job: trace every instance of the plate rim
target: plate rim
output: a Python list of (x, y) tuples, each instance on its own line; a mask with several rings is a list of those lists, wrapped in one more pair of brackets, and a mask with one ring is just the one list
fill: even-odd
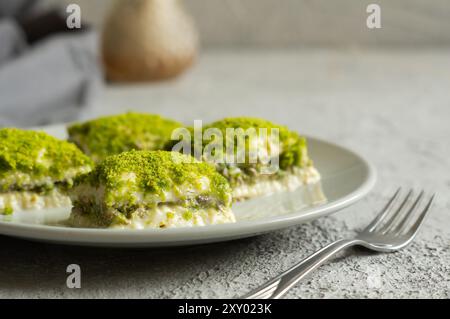
[[(116, 246), (121, 244), (125, 245), (142, 244), (149, 246), (161, 244), (161, 245), (184, 241), (202, 241), (207, 242), (231, 240), (233, 236), (239, 238), (250, 237), (255, 235), (289, 227), (337, 212), (355, 203), (367, 195), (375, 185), (377, 177), (376, 169), (373, 164), (350, 148), (309, 135), (303, 135), (309, 140), (314, 140), (325, 145), (340, 149), (357, 158), (364, 168), (366, 175), (362, 184), (348, 194), (332, 202), (312, 207), (299, 211), (277, 216), (269, 216), (258, 220), (244, 221), (230, 224), (208, 225), (199, 227), (171, 228), (162, 230), (158, 229), (109, 229), (87, 228), (74, 228), (59, 226), (41, 225), (0, 221), (0, 235), (4, 235), (23, 238), (31, 240), (55, 242), (63, 244), (70, 244), (99, 246), (108, 244)], [(35, 128), (40, 130), (53, 129), (66, 124)], [(220, 237), (231, 237), (222, 239)]]

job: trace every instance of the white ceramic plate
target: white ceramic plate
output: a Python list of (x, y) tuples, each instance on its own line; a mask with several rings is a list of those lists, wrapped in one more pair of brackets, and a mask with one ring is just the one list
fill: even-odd
[[(328, 201), (305, 206), (304, 199), (307, 194), (302, 190), (281, 194), (277, 194), (236, 204), (232, 207), (238, 221), (232, 224), (187, 228), (131, 230), (107, 229), (92, 229), (72, 228), (48, 225), (69, 216), (71, 209), (55, 209), (38, 212), (26, 212), (16, 213), (7, 221), (0, 221), (0, 234), (35, 240), (65, 244), (87, 245), (91, 246), (140, 247), (173, 246), (189, 245), (215, 242), (247, 237), (306, 222), (337, 211), (354, 203), (368, 193), (375, 183), (375, 171), (371, 164), (355, 153), (342, 147), (317, 139), (309, 137), (309, 152), (322, 176), (322, 189)], [(46, 132), (60, 138), (66, 138), (65, 125), (58, 125), (42, 128)]]

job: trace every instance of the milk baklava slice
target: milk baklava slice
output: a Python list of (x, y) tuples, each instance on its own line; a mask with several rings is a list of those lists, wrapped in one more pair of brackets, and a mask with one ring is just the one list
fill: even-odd
[[(211, 161), (209, 152), (205, 152), (208, 146), (215, 141), (217, 136), (209, 139), (204, 136), (211, 136), (208, 132), (218, 133), (222, 136), (223, 148), (213, 148), (217, 154), (221, 150), (223, 157), (212, 154), (213, 160), (216, 164), (216, 168), (230, 183), (233, 190), (233, 198), (238, 201), (269, 194), (286, 191), (292, 191), (307, 185), (319, 185), (320, 175), (308, 155), (306, 138), (282, 125), (278, 125), (263, 119), (244, 117), (238, 118), (226, 118), (203, 127), (203, 160)], [(319, 193), (317, 197), (323, 197), (320, 188), (316, 188)], [(240, 138), (242, 140), (241, 147), (238, 146)], [(230, 141), (234, 142), (230, 148)], [(230, 149), (234, 154), (230, 154)]]
[(199, 162), (192, 157), (175, 152), (157, 151), (138, 151), (134, 150), (109, 157), (99, 164), (94, 171), (76, 180), (75, 185), (71, 192), (71, 197), (74, 206), (69, 222), (73, 227), (104, 228), (130, 228), (134, 229), (184, 227), (209, 225), (236, 222), (231, 209), (232, 198), (231, 189), (226, 179), (216, 172), (213, 166), (207, 163)]
[(30, 131), (11, 128), (0, 129), (0, 214), (7, 215), (11, 214), (15, 211), (61, 207), (71, 205), (67, 192), (73, 185), (74, 178), (92, 170), (92, 161), (78, 149), (75, 145), (65, 141), (59, 140), (42, 132)]
[(103, 117), (82, 123), (75, 124), (68, 127), (69, 141), (74, 143), (97, 163), (103, 160), (108, 156), (131, 150), (161, 150), (170, 139), (172, 131), (177, 128), (182, 126), (182, 124), (172, 120), (164, 118), (158, 115), (137, 113), (130, 112), (130, 113)]

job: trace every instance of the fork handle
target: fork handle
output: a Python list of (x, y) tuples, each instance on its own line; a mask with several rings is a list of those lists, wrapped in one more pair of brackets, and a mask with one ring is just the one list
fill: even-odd
[(339, 240), (324, 247), (292, 267), (280, 275), (267, 282), (267, 283), (241, 298), (250, 299), (278, 299), (284, 295), (291, 288), (302, 279), (329, 259), (338, 252), (348, 247), (358, 244), (360, 240), (354, 239), (349, 240)]

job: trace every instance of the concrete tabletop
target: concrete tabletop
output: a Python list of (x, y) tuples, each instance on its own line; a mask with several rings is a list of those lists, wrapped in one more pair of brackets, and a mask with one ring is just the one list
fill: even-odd
[[(196, 119), (208, 121), (225, 116), (248, 115), (263, 117), (285, 124), (302, 133), (327, 139), (353, 149), (372, 161), (378, 172), (378, 181), (374, 190), (362, 201), (332, 216), (253, 238), (211, 245), (168, 249), (114, 249), (73, 247), (31, 242), (0, 236), (0, 297), (30, 297), (37, 298), (68, 297), (107, 298), (111, 297), (160, 298), (229, 298), (243, 294), (277, 274), (331, 241), (350, 235), (366, 224), (398, 186), (411, 187), (439, 193), (432, 213), (414, 243), (405, 249), (394, 254), (374, 254), (359, 250), (349, 250), (322, 267), (289, 292), (287, 298), (450, 298), (450, 290), (450, 50), (434, 51), (317, 51), (219, 51), (203, 53), (195, 67), (177, 81), (151, 85), (125, 86), (108, 86), (94, 107), (85, 112), (89, 117), (132, 109), (158, 113), (189, 123)], [(66, 266), (74, 263), (82, 266), (81, 289), (66, 288)]]

